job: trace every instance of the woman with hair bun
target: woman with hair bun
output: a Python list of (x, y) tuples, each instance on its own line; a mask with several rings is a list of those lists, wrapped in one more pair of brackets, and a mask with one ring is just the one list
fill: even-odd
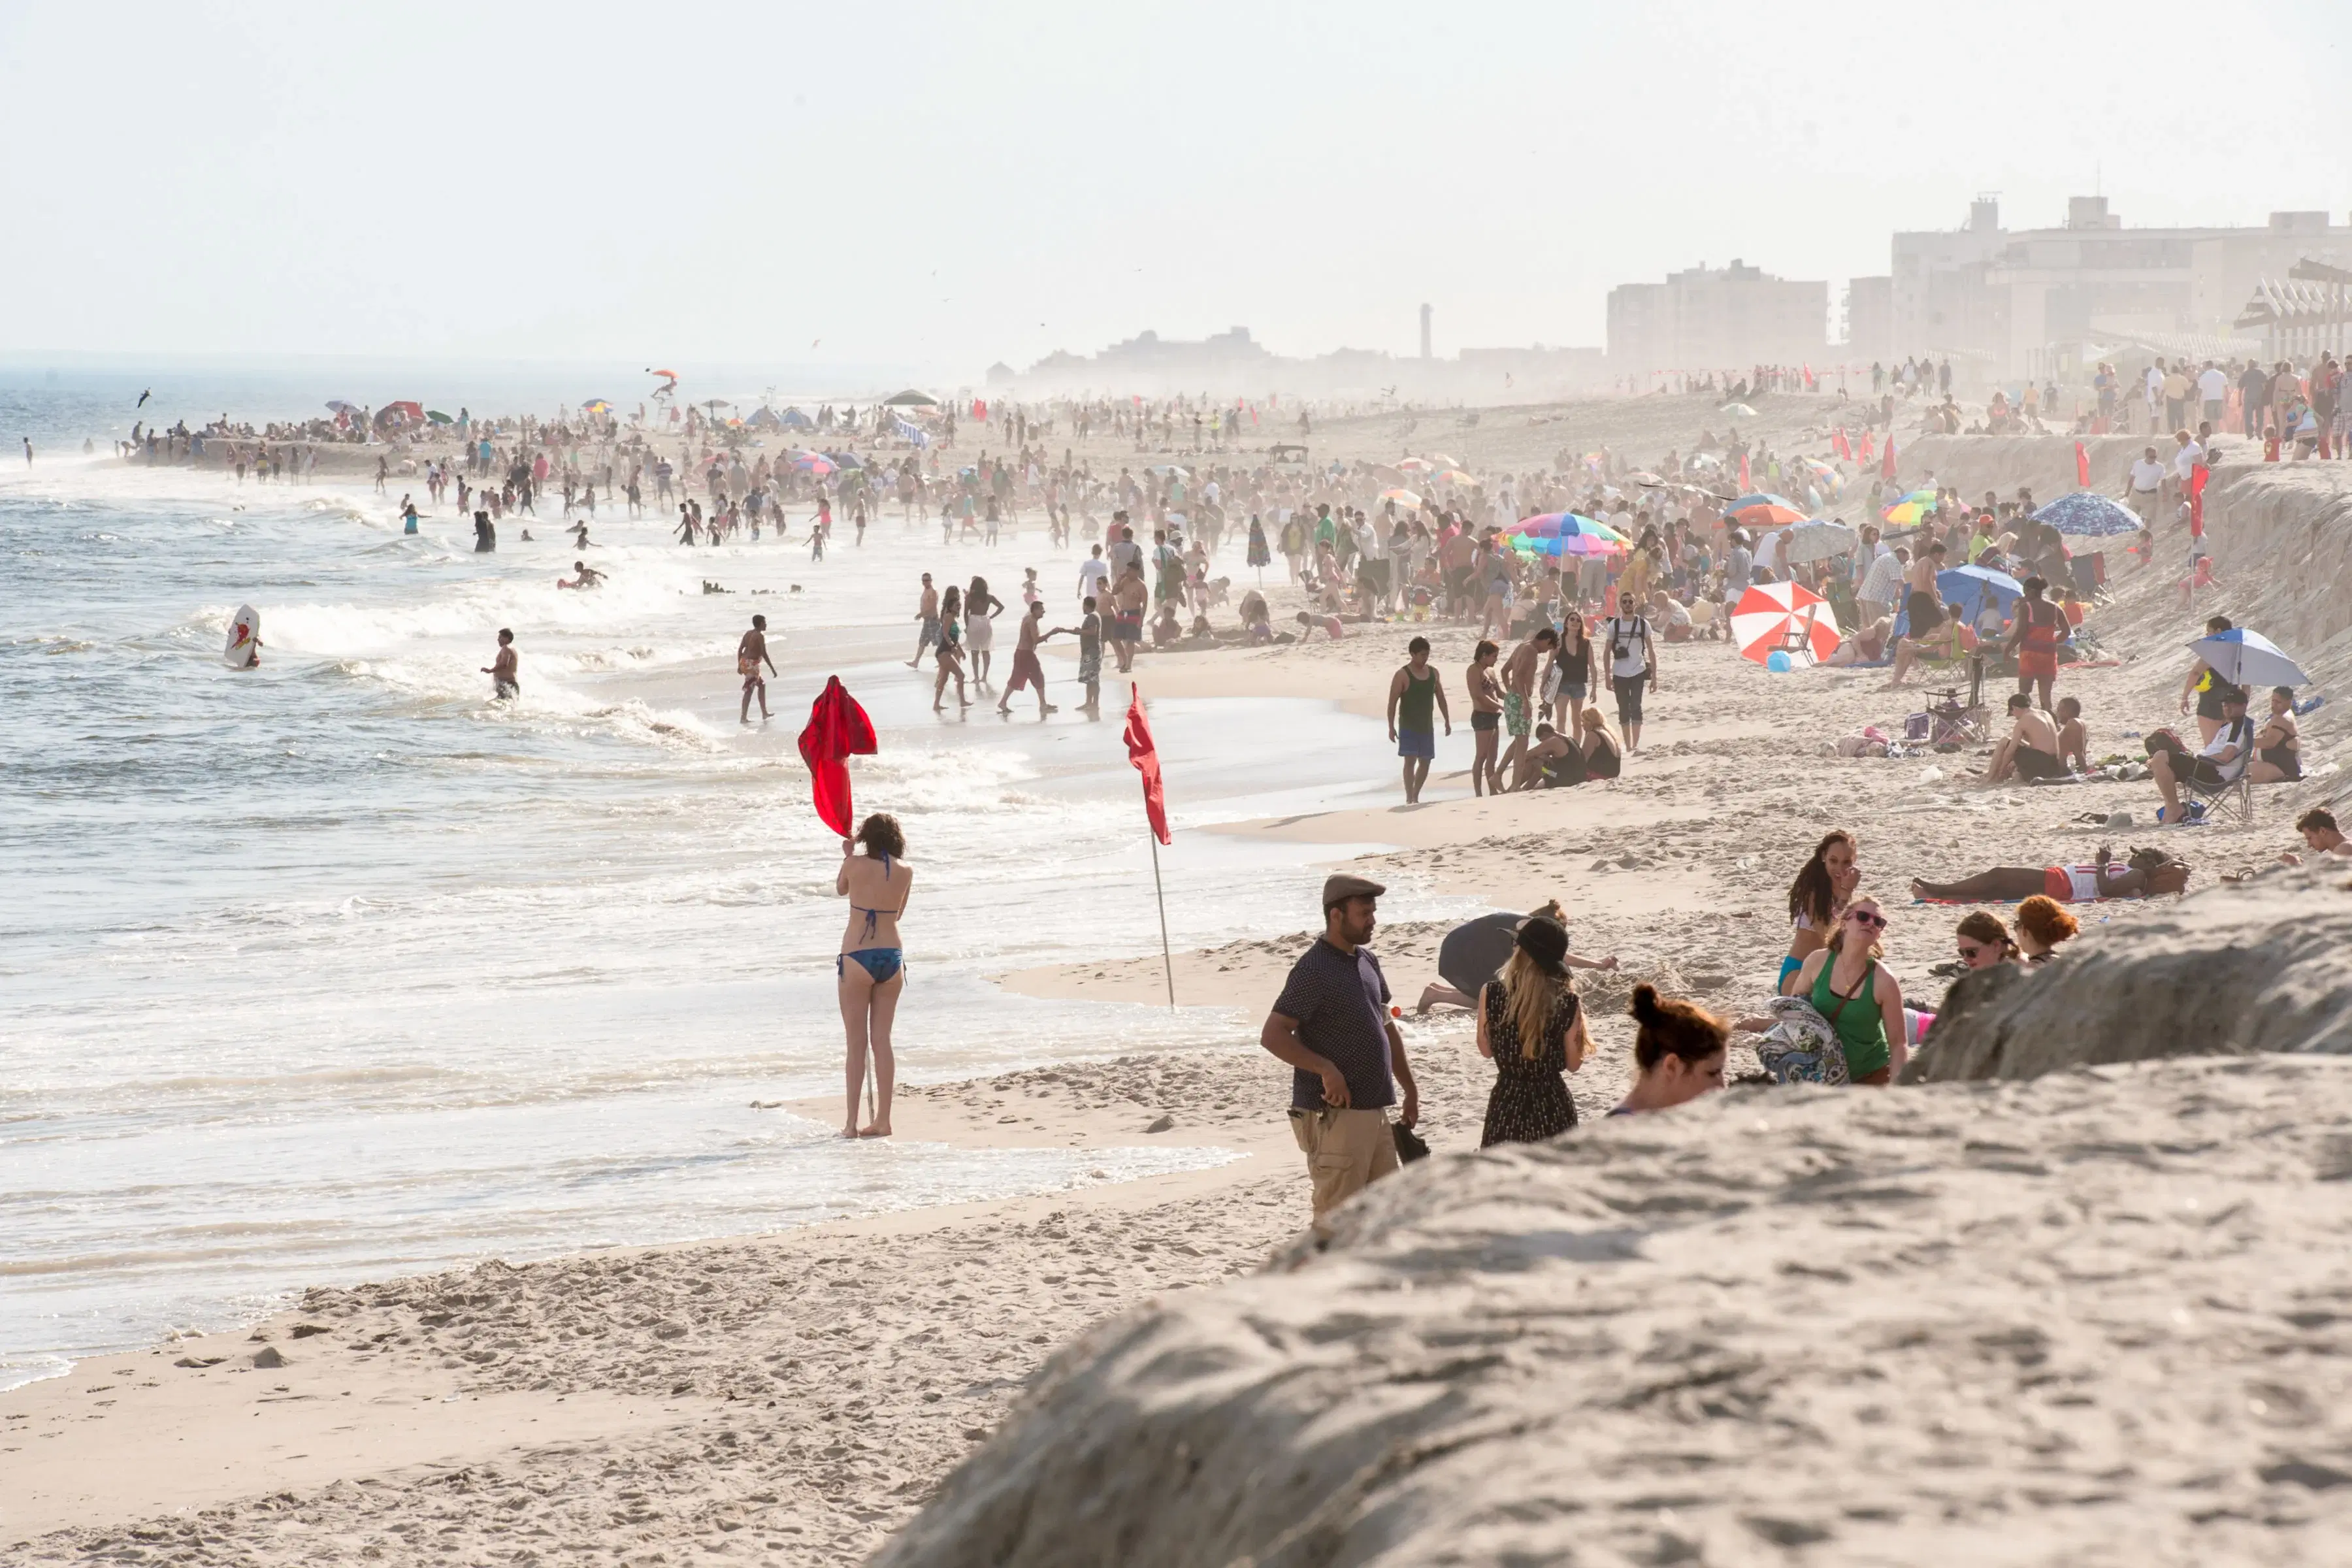
[(2079, 928), (2076, 919), (2055, 900), (2044, 895), (2036, 895), (2022, 901), (2018, 908), (2015, 923), (2017, 940), (2027, 964), (2041, 965), (2055, 956), (2057, 947), (2076, 934)]
[(1689, 1003), (1660, 996), (1654, 986), (1643, 984), (1634, 986), (1628, 1012), (1638, 1023), (1634, 1052), (1638, 1073), (1633, 1088), (1610, 1115), (1624, 1115), (1668, 1109), (1724, 1087), (1729, 1030), (1724, 1021)]

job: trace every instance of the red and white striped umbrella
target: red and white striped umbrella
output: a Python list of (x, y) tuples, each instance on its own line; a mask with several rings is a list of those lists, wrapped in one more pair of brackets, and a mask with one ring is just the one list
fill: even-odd
[(1843, 641), (1833, 610), (1822, 598), (1797, 584), (1782, 582), (1750, 586), (1734, 607), (1729, 621), (1734, 642), (1743, 657), (1763, 665), (1774, 652), (1786, 652), (1793, 663), (1811, 665), (1827, 658)]

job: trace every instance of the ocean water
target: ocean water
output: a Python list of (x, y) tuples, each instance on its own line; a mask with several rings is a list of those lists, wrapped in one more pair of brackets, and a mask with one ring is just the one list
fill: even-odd
[[(1024, 965), (1157, 949), (1147, 845), (1117, 717), (1019, 718), (932, 716), (929, 676), (905, 670), (919, 572), (1013, 587), (1035, 564), (1066, 619), (1076, 561), (1047, 551), (1036, 524), (999, 549), (951, 548), (891, 517), (821, 563), (777, 541), (690, 551), (604, 507), (593, 527), (603, 592), (558, 592), (569, 543), (522, 544), (512, 519), (488, 557), (447, 509), (404, 537), (389, 494), (358, 479), (278, 486), (80, 458), (79, 432), (127, 428), (118, 395), (0, 393), (0, 1385), (62, 1368), (72, 1356), (257, 1314), (307, 1283), (385, 1276), (465, 1260), (758, 1231), (882, 1209), (1057, 1189), (1216, 1162), (1215, 1150), (987, 1151), (836, 1141), (829, 1127), (751, 1103), (840, 1091), (838, 843), (814, 817), (793, 742), (812, 696), (837, 671), (876, 718), (882, 752), (855, 765), (859, 806), (899, 815), (919, 877), (906, 927), (912, 980), (897, 1027), (901, 1077), (919, 1081), (1135, 1049), (1243, 1044), (1255, 1026), (1230, 1010), (1045, 1003), (1003, 994), (992, 977)], [(1179, 837), (1163, 856), (1171, 939), (1181, 945), (1308, 925), (1319, 846), (1276, 851), (1186, 829), (1213, 821), (1385, 800), (1391, 775), (1379, 726), (1318, 703), (1276, 700), (1154, 703)], [(772, 725), (739, 727), (730, 652), (754, 610), (768, 614), (780, 661)], [(218, 660), (227, 618), (247, 601), (263, 615), (262, 668), (230, 673)], [(494, 705), (483, 674), (499, 626), (517, 631), (524, 698)]]

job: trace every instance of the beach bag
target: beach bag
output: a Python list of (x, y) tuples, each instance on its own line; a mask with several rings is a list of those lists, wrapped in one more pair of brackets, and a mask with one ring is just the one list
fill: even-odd
[(1844, 1086), (1851, 1080), (1843, 1048), (1831, 1024), (1804, 997), (1774, 997), (1769, 1006), (1776, 1020), (1772, 1027), (1756, 1040), (1756, 1049), (1763, 1068), (1776, 1083), (1817, 1083), (1828, 1086)]

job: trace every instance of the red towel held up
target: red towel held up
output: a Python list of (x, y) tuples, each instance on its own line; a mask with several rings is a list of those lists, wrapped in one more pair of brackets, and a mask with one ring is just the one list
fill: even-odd
[(852, 793), (846, 760), (850, 755), (877, 753), (877, 736), (866, 712), (845, 689), (836, 675), (832, 677), (812, 705), (810, 721), (798, 738), (799, 752), (812, 773), (814, 808), (818, 816), (842, 837), (850, 836), (852, 820)]

